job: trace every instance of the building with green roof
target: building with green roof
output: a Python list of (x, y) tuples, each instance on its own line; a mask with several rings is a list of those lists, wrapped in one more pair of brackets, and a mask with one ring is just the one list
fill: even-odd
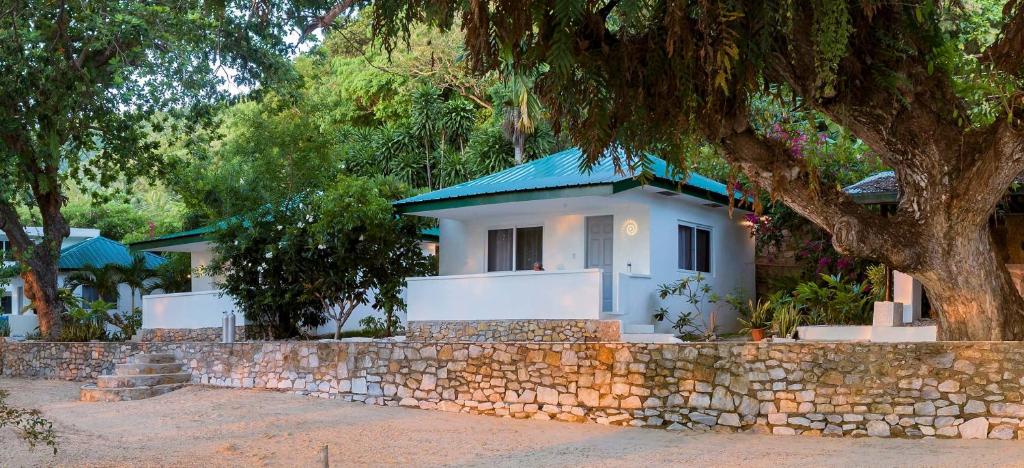
[[(670, 323), (655, 323), (651, 316), (658, 307), (666, 306), (675, 313), (688, 311), (689, 305), (680, 299), (661, 300), (657, 294), (658, 285), (700, 273), (714, 291), (722, 295), (738, 290), (754, 292), (754, 243), (742, 214), (730, 215), (730, 194), (725, 184), (695, 173), (678, 171), (657, 156), (648, 156), (637, 172), (617, 167), (610, 151), (589, 168), (584, 168), (582, 151), (574, 148), (470, 181), (401, 200), (394, 204), (402, 214), (436, 219), (439, 226), (439, 277), (410, 279), (408, 291), (409, 321), (565, 319), (620, 320), (626, 333), (672, 333)], [(707, 307), (699, 321), (715, 320), (721, 330), (735, 329), (735, 314), (721, 311), (712, 319)]]

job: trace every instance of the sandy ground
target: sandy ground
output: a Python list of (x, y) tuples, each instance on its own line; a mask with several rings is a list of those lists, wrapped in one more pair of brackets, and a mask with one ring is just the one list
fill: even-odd
[(660, 430), (606, 427), (598, 425), (509, 419), (397, 408), (376, 407), (274, 392), (191, 387), (149, 400), (117, 403), (84, 403), (77, 401), (78, 383), (0, 378), (0, 387), (12, 391), (11, 404), (38, 408), (55, 423), (61, 444), (55, 457), (44, 448), (31, 451), (7, 429), (0, 429), (0, 466), (315, 466), (319, 447), (328, 443), (333, 466), (365, 465), (546, 466), (617, 466), (668, 465), (725, 466), (749, 465), (772, 466), (1024, 466), (1024, 441), (1004, 441), (837, 439), (736, 434), (681, 434)]

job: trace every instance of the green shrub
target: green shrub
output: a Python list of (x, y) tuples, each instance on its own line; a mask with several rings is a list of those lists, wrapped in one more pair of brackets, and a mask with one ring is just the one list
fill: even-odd
[(776, 336), (784, 338), (792, 338), (796, 332), (797, 328), (803, 320), (803, 316), (797, 305), (791, 302), (780, 304), (773, 310), (772, 323)]
[(362, 332), (367, 336), (375, 338), (384, 338), (404, 334), (405, 330), (399, 319), (394, 314), (388, 314), (384, 319), (373, 316), (366, 316), (358, 322), (362, 327)]
[(741, 315), (738, 320), (742, 327), (741, 332), (747, 333), (754, 329), (766, 329), (770, 327), (773, 315), (773, 303), (770, 296), (765, 298), (759, 298), (756, 302), (751, 298), (744, 304), (737, 307)]
[(797, 286), (793, 293), (794, 301), (797, 306), (802, 309), (807, 317), (808, 323), (823, 325), (867, 325), (871, 323), (873, 303), (876, 299), (868, 283), (848, 282), (838, 275), (821, 275), (822, 282), (807, 281)]
[[(680, 312), (672, 322), (672, 327), (681, 339), (689, 341), (712, 341), (718, 339), (716, 321), (717, 308), (718, 303), (728, 303), (736, 301), (724, 299), (713, 291), (701, 272), (694, 275), (687, 275), (675, 282), (658, 285), (660, 299), (665, 300), (671, 297), (680, 297), (689, 305), (692, 310), (685, 312)], [(659, 307), (652, 316), (657, 321), (663, 321), (669, 318), (671, 313), (666, 307)]]
[(54, 454), (57, 454), (57, 446), (56, 435), (49, 420), (43, 418), (38, 410), (29, 410), (11, 407), (7, 404), (6, 399), (9, 395), (8, 391), (0, 389), (0, 428), (12, 427), (19, 437), (26, 442), (32, 449), (41, 444), (52, 448)]

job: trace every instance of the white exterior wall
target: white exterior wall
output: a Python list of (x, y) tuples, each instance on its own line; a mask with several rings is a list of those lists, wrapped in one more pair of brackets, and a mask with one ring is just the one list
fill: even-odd
[(408, 319), (414, 321), (449, 320), (501, 320), (524, 319), (599, 319), (601, 314), (601, 271), (597, 269), (580, 270), (500, 272), (418, 278), (411, 278), (408, 282)]
[[(731, 220), (726, 207), (705, 207), (706, 200), (683, 195), (666, 197), (655, 193), (655, 189), (643, 188), (604, 197), (587, 197), (520, 202), (469, 208), (463, 216), (459, 209), (437, 214), (441, 231), (439, 271), (441, 275), (460, 275), (486, 273), (487, 230), (501, 228), (543, 226), (543, 264), (547, 271), (577, 270), (585, 267), (585, 220), (587, 216), (612, 215), (615, 228), (613, 263), (613, 312), (602, 314), (602, 318), (622, 320), (624, 327), (633, 324), (653, 324), (652, 314), (663, 302), (656, 296), (658, 285), (675, 281), (687, 273), (678, 269), (678, 226), (680, 222), (712, 228), (712, 272), (704, 277), (718, 295), (737, 292), (749, 295), (755, 291), (754, 242), (742, 220), (742, 212), (737, 211)], [(725, 332), (736, 330), (736, 314), (726, 306), (716, 316), (718, 330)], [(674, 298), (663, 303), (676, 314), (690, 306), (683, 300)], [(672, 333), (671, 324), (667, 321), (656, 325), (657, 332)], [(417, 299), (410, 295), (410, 304)]]
[[(235, 307), (230, 297), (221, 295), (220, 291), (212, 290), (208, 291), (165, 294), (148, 295), (143, 298), (143, 328), (192, 328), (221, 327), (224, 312), (235, 311)], [(236, 318), (238, 325), (244, 325), (244, 318), (240, 314)]]
[[(749, 298), (755, 291), (755, 244), (743, 219), (743, 212), (735, 211), (733, 217), (729, 218), (727, 207), (710, 208), (703, 205), (708, 201), (683, 195), (668, 197), (652, 195), (651, 209), (653, 222), (652, 230), (653, 260), (652, 279), (655, 286), (679, 280), (685, 274), (694, 274), (678, 269), (678, 225), (682, 222), (711, 228), (711, 273), (703, 275), (713, 291), (721, 296), (734, 292)], [(713, 308), (719, 311), (716, 315), (716, 327), (721, 332), (737, 331), (736, 311), (721, 302), (720, 307), (704, 306), (706, 316)], [(654, 302), (669, 309), (673, 317), (681, 311), (688, 311), (694, 309), (682, 298), (670, 298), (664, 301), (655, 297)], [(670, 319), (656, 325), (657, 332), (672, 333)]]
[(192, 292), (209, 291), (218, 289), (215, 284), (216, 277), (203, 274), (203, 269), (212, 262), (214, 254), (208, 246), (204, 249), (190, 252), (191, 266), (191, 280)]

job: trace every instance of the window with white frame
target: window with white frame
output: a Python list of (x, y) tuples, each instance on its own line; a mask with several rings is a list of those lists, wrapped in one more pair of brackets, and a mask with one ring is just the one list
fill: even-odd
[(519, 270), (531, 270), (535, 263), (542, 264), (543, 256), (543, 227), (529, 227), (494, 229), (488, 231), (487, 272)]
[(711, 228), (687, 224), (678, 224), (678, 268), (682, 270), (711, 273)]

